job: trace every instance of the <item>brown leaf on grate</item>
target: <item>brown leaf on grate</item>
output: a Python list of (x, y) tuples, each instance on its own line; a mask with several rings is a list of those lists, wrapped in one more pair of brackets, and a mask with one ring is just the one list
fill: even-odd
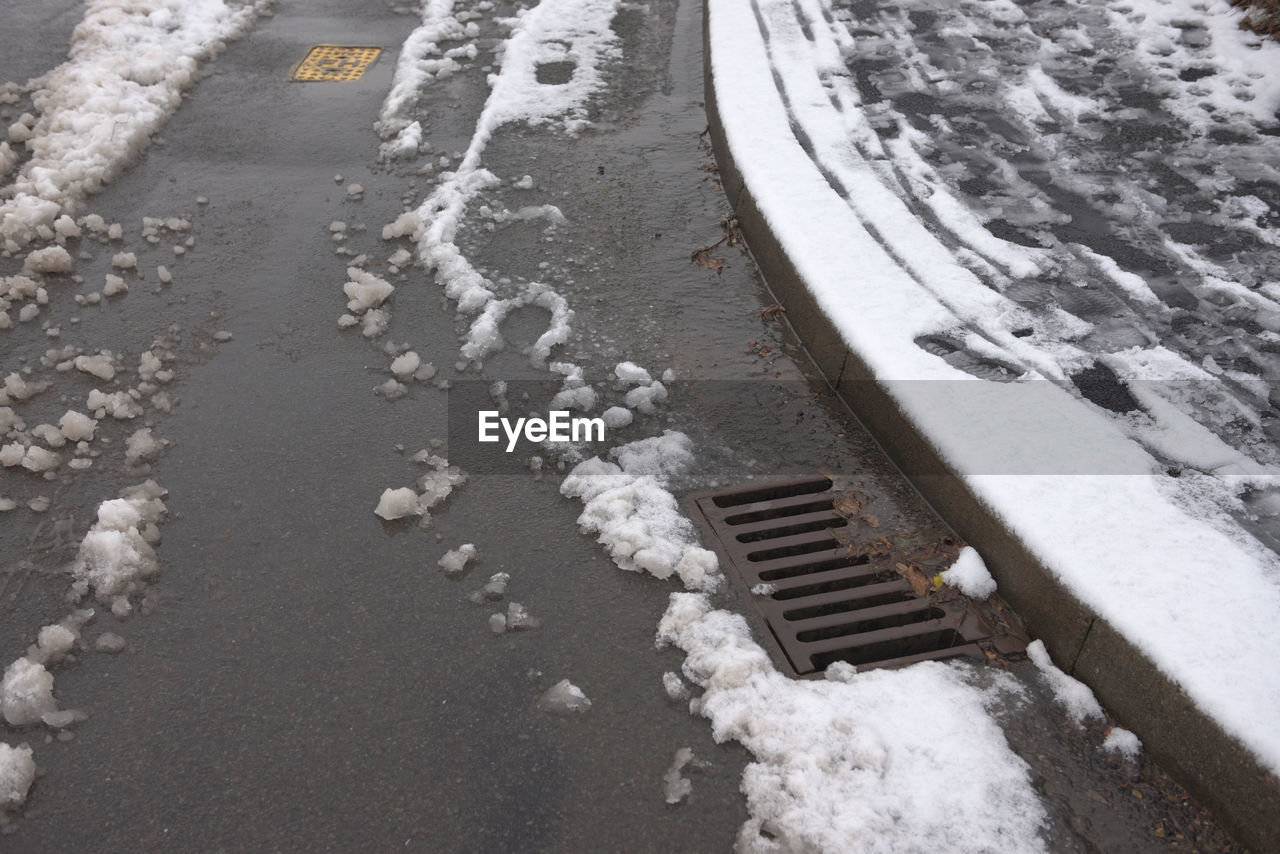
[(895, 568), (899, 574), (908, 580), (916, 596), (923, 596), (927, 595), (930, 585), (929, 578), (923, 573), (919, 567), (913, 564), (909, 566), (902, 563), (896, 563)]
[(851, 519), (855, 517), (860, 513), (862, 506), (862, 502), (851, 493), (845, 492), (837, 495), (833, 500), (833, 511), (844, 518)]
[(862, 514), (861, 519), (864, 523), (873, 528), (880, 528), (880, 522), (877, 517), (871, 514)]

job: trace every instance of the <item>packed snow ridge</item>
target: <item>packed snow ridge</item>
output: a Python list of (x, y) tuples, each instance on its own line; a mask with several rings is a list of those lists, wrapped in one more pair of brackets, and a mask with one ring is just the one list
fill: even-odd
[(52, 239), (55, 223), (65, 212), (74, 215), (83, 199), (114, 179), (148, 144), (151, 137), (180, 105), (183, 93), (197, 80), (200, 64), (217, 56), (229, 41), (243, 34), (271, 0), (236, 3), (220, 0), (88, 0), (83, 20), (73, 32), (68, 61), (28, 84), (36, 116), (24, 116), (9, 129), (9, 142), (4, 145), (14, 154), (23, 147), (30, 155), (10, 184), (0, 191), (0, 244), (15, 253), (35, 239)]

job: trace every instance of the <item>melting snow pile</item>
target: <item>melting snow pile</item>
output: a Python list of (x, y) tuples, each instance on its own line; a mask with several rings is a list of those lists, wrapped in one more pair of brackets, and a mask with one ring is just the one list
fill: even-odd
[(755, 644), (743, 617), (713, 608), (704, 594), (676, 593), (660, 625), (659, 641), (686, 651), (684, 674), (705, 692), (690, 707), (711, 722), (716, 741), (738, 740), (755, 756), (741, 781), (751, 815), (740, 834), (738, 850), (752, 852), (831, 851), (885, 852), (922, 851), (974, 852), (1047, 850), (1040, 835), (1045, 819), (1025, 763), (1012, 752), (987, 709), (1002, 691), (1015, 691), (1013, 680), (998, 680), (998, 688), (985, 692), (971, 684), (969, 667), (928, 662), (901, 669), (855, 673), (848, 665), (831, 665), (826, 682), (789, 679), (774, 670), (765, 652)]
[(609, 453), (617, 462), (610, 462), (594, 457), (576, 466), (561, 484), (562, 495), (580, 499), (585, 507), (577, 522), (584, 532), (596, 533), (620, 569), (646, 571), (662, 580), (677, 574), (689, 590), (714, 590), (719, 584), (718, 562), (713, 552), (698, 546), (691, 524), (679, 510), (678, 502), (666, 486), (670, 477), (683, 471), (691, 459), (691, 442), (685, 434), (668, 430), (662, 435), (619, 446)]

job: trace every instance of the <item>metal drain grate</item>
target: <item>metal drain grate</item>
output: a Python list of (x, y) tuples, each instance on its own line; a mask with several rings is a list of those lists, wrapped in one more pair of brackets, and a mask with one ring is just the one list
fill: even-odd
[(381, 53), (381, 47), (358, 47), (323, 44), (314, 46), (294, 71), (291, 79), (309, 82), (334, 82), (358, 80)]
[[(688, 497), (696, 519), (769, 630), (770, 637), (796, 675), (818, 674), (834, 661), (846, 661), (862, 669), (967, 655), (989, 657), (1023, 651), (1026, 640), (1011, 635), (996, 610), (947, 590), (922, 590), (924, 579), (947, 566), (959, 545), (953, 539), (927, 544), (891, 541), (897, 536), (867, 529), (871, 517), (850, 510), (858, 502), (835, 490), (829, 477), (816, 477), (702, 492)], [(904, 547), (922, 559), (902, 563)]]

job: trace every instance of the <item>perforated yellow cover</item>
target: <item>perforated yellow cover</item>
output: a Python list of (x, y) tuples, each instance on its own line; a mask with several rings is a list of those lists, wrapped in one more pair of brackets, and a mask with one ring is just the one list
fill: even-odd
[(325, 44), (313, 47), (294, 72), (293, 79), (298, 81), (331, 82), (358, 80), (381, 53), (381, 48), (373, 47), (359, 47), (332, 45)]

